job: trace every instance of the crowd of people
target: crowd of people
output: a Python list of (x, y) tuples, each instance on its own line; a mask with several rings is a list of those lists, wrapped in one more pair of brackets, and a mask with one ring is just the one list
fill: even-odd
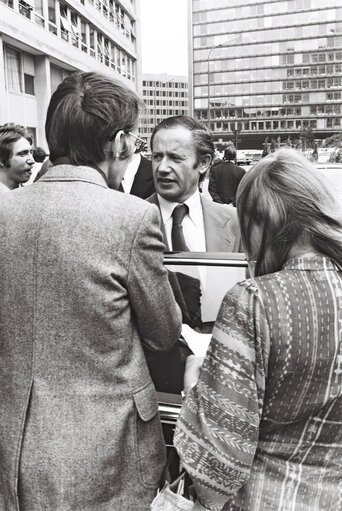
[[(211, 135), (199, 121), (185, 115), (168, 118), (155, 127), (151, 140), (151, 162), (140, 154), (144, 142), (138, 135), (137, 124), (142, 102), (136, 94), (121, 83), (93, 72), (68, 75), (51, 97), (45, 127), (49, 153), (32, 146), (32, 140), (24, 128), (9, 122), (0, 128), (0, 510), (8, 511), (148, 511), (160, 484), (166, 459), (156, 389), (184, 394), (173, 443), (193, 485), (192, 511), (263, 511), (336, 510), (342, 507), (342, 211), (332, 189), (311, 163), (293, 149), (281, 149), (262, 159), (248, 172), (232, 164), (235, 148), (227, 146), (223, 162), (213, 166), (215, 151)], [(201, 306), (209, 276), (185, 268), (171, 273), (163, 265), (164, 251), (245, 252), (250, 276), (226, 292), (215, 323), (204, 316)], [(200, 332), (213, 330), (205, 359), (194, 357), (181, 338), (184, 323)], [(203, 180), (209, 175), (210, 200), (201, 192)]]

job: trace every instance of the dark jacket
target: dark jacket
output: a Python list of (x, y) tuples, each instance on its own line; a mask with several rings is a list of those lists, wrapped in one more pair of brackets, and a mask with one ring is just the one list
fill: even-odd
[(229, 204), (231, 203), (235, 206), (235, 199), (238, 186), (246, 171), (241, 167), (237, 166), (230, 161), (226, 161), (225, 163), (212, 167), (209, 179), (209, 192), (212, 197), (214, 202)]
[(134, 179), (130, 194), (145, 199), (147, 198), (155, 192), (155, 190), (152, 172), (152, 165), (150, 160), (141, 155), (141, 161)]

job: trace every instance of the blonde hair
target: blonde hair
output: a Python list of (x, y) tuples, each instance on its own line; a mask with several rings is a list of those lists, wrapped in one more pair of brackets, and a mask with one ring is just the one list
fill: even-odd
[[(308, 244), (316, 251), (330, 258), (342, 267), (342, 215), (341, 208), (330, 184), (318, 169), (296, 150), (285, 148), (274, 152), (258, 162), (244, 177), (240, 183), (237, 193), (237, 208), (240, 224), (242, 239), (247, 256), (256, 260), (255, 276), (279, 271), (288, 259), (291, 247), (296, 243)], [(254, 226), (258, 226), (261, 232), (260, 246), (254, 254), (251, 244), (251, 234)]]

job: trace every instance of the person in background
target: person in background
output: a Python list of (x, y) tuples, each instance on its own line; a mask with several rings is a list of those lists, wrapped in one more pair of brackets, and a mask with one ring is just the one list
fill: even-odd
[(158, 208), (144, 201), (117, 191), (128, 160), (133, 151), (140, 101), (134, 92), (118, 82), (93, 72), (85, 73), (77, 72), (67, 77), (52, 95), (46, 117), (46, 135), (53, 167), (33, 185), (13, 191), (0, 203), (0, 296), (0, 504), (1, 509), (28, 511), (48, 510), (99, 511), (148, 511), (156, 492), (165, 462), (165, 445), (161, 429), (156, 392), (147, 367), (144, 351), (167, 351), (175, 344), (181, 332), (181, 313), (175, 302), (163, 261), (163, 245)]
[(232, 160), (235, 160), (236, 156), (236, 151), (235, 147), (231, 142), (224, 151), (224, 163), (213, 166), (210, 173), (209, 180), (209, 184), (208, 188), (214, 202), (225, 204), (231, 204), (235, 206), (235, 197), (238, 186), (245, 173), (244, 169), (234, 164)]
[(152, 166), (151, 161), (144, 157), (141, 152), (145, 146), (145, 141), (136, 136), (135, 141), (135, 145), (136, 149), (130, 159), (125, 173), (121, 182), (120, 190), (124, 192), (141, 198), (146, 199), (155, 192), (155, 190), (152, 172)]
[[(319, 172), (305, 157), (291, 149), (281, 149), (258, 162), (241, 181), (237, 195), (237, 207), (243, 242), (253, 277), (232, 287), (223, 300), (197, 384), (191, 389), (197, 374), (187, 375), (186, 383), (190, 381), (176, 430), (174, 442), (182, 462), (192, 479), (197, 493), (197, 501), (194, 510), (209, 510), (272, 511), (289, 509), (307, 511), (319, 511), (341, 509), (342, 458), (342, 212), (334, 192)], [(193, 364), (193, 373), (199, 370), (199, 365)]]
[(35, 163), (32, 169), (31, 175), (29, 180), (25, 183), (25, 187), (26, 186), (31, 184), (38, 179), (38, 175), (41, 170), (43, 163), (47, 156), (47, 154), (43, 148), (41, 147), (36, 147), (33, 151), (33, 157), (35, 161)]
[(0, 193), (8, 192), (17, 188), (22, 184), (27, 182), (30, 179), (32, 168), (35, 162), (32, 152), (32, 139), (24, 127), (13, 123), (6, 123), (0, 127)]

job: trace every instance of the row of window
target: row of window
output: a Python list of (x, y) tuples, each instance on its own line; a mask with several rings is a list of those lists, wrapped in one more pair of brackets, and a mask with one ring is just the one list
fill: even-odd
[[(282, 130), (298, 130), (302, 128), (309, 127), (313, 129), (317, 128), (317, 120), (282, 120), (278, 121), (244, 121), (241, 128), (245, 131), (256, 131)], [(230, 126), (228, 123), (220, 122), (211, 122), (211, 129), (216, 132), (234, 132), (235, 126)], [(339, 128), (341, 125), (341, 118), (329, 118), (325, 120), (325, 128)], [(202, 120), (201, 117), (196, 115), (199, 120)]]
[(144, 99), (145, 104), (148, 105), (155, 106), (153, 105), (162, 106), (175, 106), (173, 107), (180, 106), (187, 106), (188, 104), (188, 102), (183, 100), (184, 101), (178, 100), (164, 100)]
[[(308, 105), (304, 107), (299, 106), (283, 107), (261, 108), (222, 108), (220, 109), (216, 107), (211, 108), (211, 120), (216, 120), (218, 119), (223, 120), (244, 118), (242, 119), (250, 118), (291, 117), (295, 117), (311, 115), (319, 116), (324, 115), (340, 115), (342, 104), (314, 104), (312, 105)], [(197, 111), (197, 115), (201, 115), (201, 119), (207, 119), (208, 111), (206, 108), (201, 110)]]
[[(8, 46), (4, 46), (4, 58), (5, 78), (6, 88), (9, 92), (28, 95), (35, 96), (35, 61), (34, 56), (28, 54), (20, 50)], [(51, 94), (55, 91), (57, 87), (70, 72), (54, 65), (50, 65)]]
[(243, 34), (238, 35), (241, 40), (237, 39), (229, 42), (229, 47), (225, 46), (225, 36), (216, 36), (216, 42), (203, 49), (195, 49), (193, 53), (193, 58), (194, 62), (203, 61), (207, 64), (208, 55), (214, 45), (221, 44), (224, 46), (215, 48), (210, 55), (211, 60), (220, 59), (229, 59), (233, 60), (237, 58), (253, 57), (253, 59), (257, 56), (273, 56), (286, 55), (288, 51), (288, 56), (283, 58), (284, 63), (291, 64), (292, 56), (295, 64), (299, 64), (311, 62), (311, 56), (308, 62), (304, 61), (303, 56), (313, 53), (319, 55), (322, 48), (324, 55), (332, 54), (335, 48), (341, 48), (342, 44), (342, 36), (331, 36), (311, 37), (308, 35), (303, 39), (304, 35), (296, 37), (289, 35), (286, 41), (281, 39), (282, 34), (277, 33), (272, 41), (265, 40), (262, 36), (268, 33), (260, 30), (260, 36), (258, 42), (254, 37), (252, 32), (249, 39), (250, 32), (246, 32), (246, 36), (244, 41), (242, 41)]
[(175, 89), (182, 88), (186, 89), (189, 87), (188, 86), (187, 82), (178, 82), (173, 79), (171, 79), (167, 81), (153, 80), (143, 80), (142, 85), (143, 83), (143, 87), (151, 87), (156, 88), (154, 87), (161, 88), (177, 88)]
[[(210, 85), (210, 95), (212, 98), (222, 96), (246, 95), (250, 96), (251, 101), (253, 100), (253, 96), (263, 94), (293, 90), (323, 90), (336, 88), (340, 88), (342, 84), (342, 77), (313, 80), (283, 81), (254, 82), (236, 83), (230, 83), (227, 81), (223, 83), (215, 85)], [(197, 97), (201, 97), (208, 96), (208, 87), (206, 86), (202, 87), (196, 86), (194, 88), (194, 95)]]
[[(321, 38), (321, 46), (331, 48), (336, 47), (340, 47), (342, 43), (342, 36), (340, 35), (342, 31), (342, 22), (335, 24), (333, 29), (328, 32), (328, 25), (319, 25), (301, 26), (282, 28), (274, 28), (267, 30), (246, 31), (243, 33), (239, 32), (236, 36), (237, 37), (233, 46), (232, 39), (229, 40), (229, 44), (233, 47), (238, 47), (244, 44), (252, 44), (284, 40), (290, 41), (311, 38)], [(208, 49), (220, 44), (224, 44), (227, 31), (220, 34), (194, 38), (193, 42), (195, 51), (204, 47)], [(241, 31), (245, 27), (241, 27)], [(322, 33), (323, 28), (324, 32)]]
[(300, 10), (336, 7), (338, 4), (337, 0), (284, 0), (280, 2), (278, 0), (257, 2), (253, 1), (249, 3), (236, 0), (235, 4), (230, 0), (228, 8), (227, 4), (227, 0), (193, 0), (193, 21), (196, 23), (200, 22), (204, 23), (211, 22), (221, 19), (236, 19), (248, 17), (252, 17), (266, 15), (289, 13), (295, 13)]
[[(326, 52), (311, 55), (319, 55), (319, 61), (320, 65), (313, 65), (302, 67), (298, 67), (304, 64), (313, 64), (313, 60), (310, 60), (310, 54), (300, 52), (288, 54), (275, 54), (275, 49), (270, 54), (256, 55), (232, 58), (231, 55), (223, 56), (219, 59), (210, 58), (209, 69), (210, 73), (217, 72), (230, 72), (253, 73), (259, 75), (268, 74), (277, 75), (285, 77), (288, 72), (292, 72), (301, 73), (301, 76), (312, 75), (317, 75), (331, 73), (331, 65), (335, 65), (335, 71), (342, 62), (342, 51)], [(202, 74), (204, 77), (208, 72), (208, 60), (204, 62), (194, 62), (194, 72), (195, 76)], [(281, 65), (291, 67), (278, 68)], [(262, 49), (266, 53), (266, 47)], [(329, 64), (324, 65), (325, 61)], [(309, 56), (309, 60), (305, 57)]]
[[(131, 80), (135, 80), (135, 60), (102, 33), (96, 29), (81, 16), (65, 4), (54, 0), (47, 0), (48, 13), (48, 26), (43, 14), (44, 8), (43, 4), (46, 0), (35, 0), (34, 12), (29, 3), (34, 0), (20, 0), (19, 7), (19, 12), (47, 29), (52, 33), (63, 39), (70, 44), (82, 51)], [(0, 0), (4, 3), (12, 2), (11, 8), (13, 5), (13, 0)]]
[[(283, 80), (287, 78), (294, 78), (298, 79), (303, 78), (312, 78), (318, 76), (325, 76), (326, 74), (335, 75), (342, 73), (342, 63), (324, 66), (314, 66), (311, 68), (266, 68), (225, 72), (211, 72), (209, 77), (211, 84), (217, 84), (227, 82), (256, 82), (272, 80)], [(194, 85), (208, 85), (208, 73), (194, 75)], [(299, 86), (295, 88), (321, 88), (322, 85), (318, 85), (326, 82), (311, 80), (309, 87), (307, 79), (304, 83), (304, 87), (300, 86), (300, 81), (296, 81)]]
[(154, 96), (163, 97), (167, 97), (169, 98), (174, 97), (185, 97), (187, 96), (187, 92), (181, 91), (161, 91), (157, 89), (155, 90), (148, 90), (144, 89), (143, 93), (144, 97), (156, 97)]
[(323, 35), (328, 34), (324, 28), (316, 30), (313, 26), (319, 23), (329, 24), (329, 29), (337, 32), (341, 32), (339, 24), (336, 20), (342, 20), (342, 7), (323, 10), (315, 10), (311, 9), (307, 11), (279, 15), (277, 11), (268, 16), (256, 16), (247, 20), (244, 18), (235, 19), (220, 17), (214, 22), (197, 25), (193, 26), (193, 33), (195, 37), (200, 37), (204, 38), (213, 36), (215, 34), (230, 34), (245, 29), (247, 22), (249, 31), (255, 31), (275, 29), (279, 31), (295, 25), (296, 29), (301, 25), (304, 29), (305, 35), (313, 35), (311, 34)]

